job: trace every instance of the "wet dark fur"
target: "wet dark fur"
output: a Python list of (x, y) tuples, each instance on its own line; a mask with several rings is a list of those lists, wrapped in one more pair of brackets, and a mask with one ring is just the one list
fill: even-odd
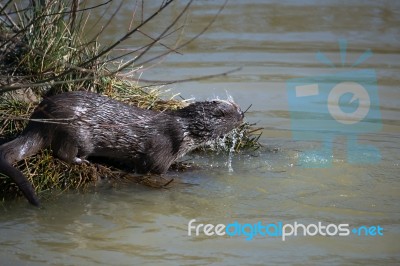
[(237, 105), (231, 102), (218, 100), (194, 103), (177, 111), (159, 112), (137, 108), (94, 93), (84, 92), (69, 92), (44, 99), (35, 110), (27, 126), (20, 136), (14, 140), (0, 146), (0, 172), (14, 179), (16, 183), (30, 203), (34, 205), (39, 205), (38, 199), (32, 186), (25, 176), (11, 164), (35, 154), (41, 149), (50, 148), (57, 157), (69, 163), (79, 163), (89, 156), (108, 157), (132, 163), (138, 173), (151, 173), (160, 174), (165, 173), (174, 161), (189, 151), (232, 130), (242, 122), (243, 113)]

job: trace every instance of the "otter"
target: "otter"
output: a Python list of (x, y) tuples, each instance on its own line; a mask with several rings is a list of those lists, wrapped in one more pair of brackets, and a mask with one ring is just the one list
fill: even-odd
[(192, 150), (231, 131), (242, 123), (244, 115), (239, 106), (232, 101), (218, 100), (195, 102), (183, 108), (177, 110), (160, 112), (136, 107), (95, 93), (83, 91), (74, 91), (60, 94), (46, 98), (38, 105), (31, 116), (25, 129), (17, 138), (0, 146), (0, 173), (12, 178), (29, 202), (35, 206), (39, 206), (39, 201), (32, 185), (19, 169), (14, 168), (13, 164), (46, 148), (51, 149), (53, 155), (68, 163), (84, 163), (89, 156), (112, 158), (132, 164), (136, 172), (142, 174), (164, 174), (173, 162)]

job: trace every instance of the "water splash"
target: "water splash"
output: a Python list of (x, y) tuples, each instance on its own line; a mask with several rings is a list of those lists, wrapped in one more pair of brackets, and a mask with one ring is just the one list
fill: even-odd
[(230, 173), (234, 172), (234, 170), (232, 166), (232, 161), (235, 153), (235, 149), (237, 144), (237, 141), (243, 138), (244, 132), (244, 131), (236, 129), (234, 129), (229, 135), (229, 136), (231, 139), (231, 141), (228, 156), (228, 163), (227, 161), (228, 170)]
[(228, 167), (228, 172), (232, 173), (234, 170), (232, 166), (232, 162), (235, 154), (238, 143), (238, 141), (240, 141), (244, 138), (246, 131), (241, 128), (236, 128), (229, 133), (217, 139), (206, 143), (206, 149), (210, 150), (217, 153), (218, 154), (228, 154), (228, 160), (223, 164)]
[(229, 150), (228, 156), (228, 160), (227, 164), (228, 168), (228, 172), (232, 173), (233, 171), (234, 173), (234, 170), (232, 166), (232, 160), (234, 155), (236, 143), (237, 143), (237, 137), (236, 139), (235, 134), (233, 134), (232, 142), (231, 146)]

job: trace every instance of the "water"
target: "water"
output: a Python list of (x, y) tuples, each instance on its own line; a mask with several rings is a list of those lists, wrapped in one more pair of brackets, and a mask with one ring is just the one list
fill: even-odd
[[(206, 99), (231, 96), (245, 109), (252, 103), (252, 108), (246, 114), (246, 120), (264, 128), (260, 141), (265, 146), (261, 150), (232, 156), (199, 154), (189, 157), (201, 166), (182, 173), (171, 172), (167, 175), (177, 181), (170, 189), (155, 190), (132, 184), (99, 187), (92, 194), (67, 193), (50, 200), (43, 200), (44, 209), (38, 210), (27, 205), (24, 200), (4, 203), (0, 211), (0, 256), (2, 265), (41, 265), (46, 263), (56, 265), (105, 265), (160, 264), (167, 265), (296, 264), (394, 265), (400, 263), (400, 209), (399, 205), (400, 189), (399, 177), (400, 149), (399, 140), (400, 124), (399, 91), (400, 49), (400, 4), (394, 1), (295, 1), (230, 1), (214, 25), (200, 38), (181, 51), (184, 55), (170, 55), (159, 64), (143, 72), (140, 79), (159, 80), (173, 80), (225, 72), (242, 66), (241, 71), (211, 79), (164, 86), (186, 98)], [(342, 69), (338, 41), (344, 37), (347, 41), (346, 62), (355, 62), (365, 50), (371, 49), (374, 55), (359, 67), (374, 69), (377, 73), (382, 121), (382, 131), (360, 135), (360, 143), (376, 146), (381, 151), (382, 161), (372, 164), (349, 164), (346, 158), (347, 151), (346, 138), (342, 136), (333, 139), (333, 165), (328, 168), (305, 168), (297, 161), (305, 151), (320, 147), (318, 140), (300, 141), (292, 140), (295, 132), (291, 130), (290, 107), (285, 83), (290, 78), (314, 76), (352, 70), (347, 66)], [(188, 236), (188, 222), (195, 218), (197, 223), (227, 224), (236, 221), (243, 223), (295, 223), (350, 224), (350, 228), (361, 226), (380, 226), (384, 228), (384, 236), (305, 236), (289, 237), (285, 242), (277, 237), (259, 237), (247, 242), (244, 236)], [(221, 5), (221, 1), (203, 1), (194, 3), (187, 21), (186, 36), (193, 35), (204, 27)], [(106, 42), (117, 38), (129, 25), (133, 4), (126, 3), (120, 14), (107, 30)], [(314, 55), (320, 50), (338, 66), (334, 69), (318, 61)], [(167, 13), (175, 16), (184, 4), (176, 4)], [(138, 39), (132, 38), (123, 48), (137, 47)], [(148, 28), (148, 33), (160, 31), (160, 22)], [(150, 9), (159, 4), (151, 0), (145, 7)], [(321, 162), (324, 158), (309, 158)], [(157, 48), (155, 54), (163, 49)]]

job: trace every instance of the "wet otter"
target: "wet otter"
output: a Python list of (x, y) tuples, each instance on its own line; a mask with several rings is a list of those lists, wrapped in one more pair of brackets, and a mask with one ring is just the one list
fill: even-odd
[(11, 165), (16, 162), (35, 154), (41, 149), (50, 148), (55, 156), (69, 163), (80, 163), (89, 156), (95, 156), (115, 158), (119, 160), (130, 162), (138, 173), (151, 173), (160, 174), (165, 173), (173, 162), (178, 158), (202, 144), (227, 133), (241, 124), (244, 116), (238, 105), (232, 102), (219, 100), (192, 103), (186, 107), (175, 111), (157, 112), (132, 106), (95, 93), (78, 91), (60, 94), (44, 99), (34, 111), (27, 126), (20, 136), (13, 140), (0, 146), (0, 172), (14, 179), (16, 183), (31, 204), (38, 206), (39, 202), (33, 187), (21, 171)]

